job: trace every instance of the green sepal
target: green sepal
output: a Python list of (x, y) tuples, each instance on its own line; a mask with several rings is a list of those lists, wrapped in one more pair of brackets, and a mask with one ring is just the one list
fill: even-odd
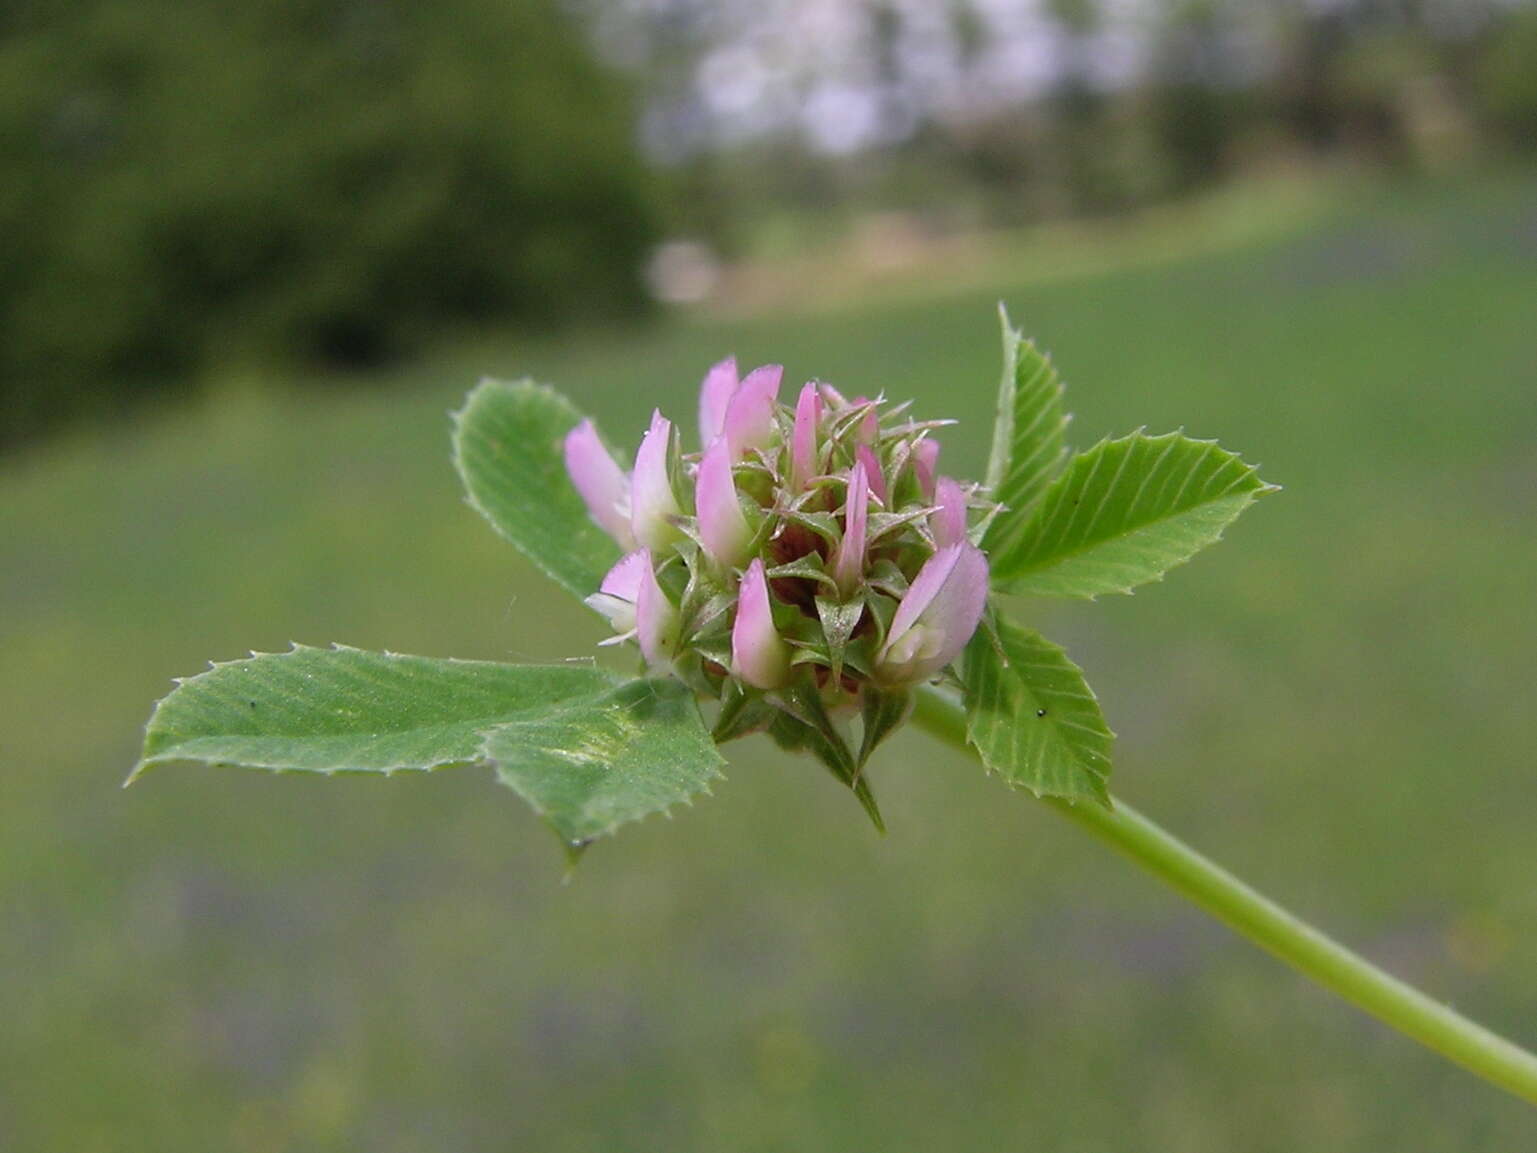
[(766, 570), (765, 574), (768, 579), (796, 578), (813, 580), (833, 590), (837, 590), (837, 584), (833, 577), (825, 571), (825, 567), (820, 557), (813, 552), (786, 564), (782, 564)]
[(768, 728), (780, 712), (765, 700), (760, 692), (748, 689), (733, 678), (728, 678), (722, 685), (719, 710), (711, 735), (717, 744), (725, 743)]
[(861, 705), (862, 739), (857, 761), (858, 769), (861, 773), (869, 758), (880, 744), (907, 720), (913, 706), (913, 694), (907, 689), (882, 690), (868, 683), (863, 689)]
[(904, 596), (909, 587), (909, 582), (898, 566), (888, 558), (883, 557), (874, 561), (870, 567), (865, 582), (867, 586), (883, 592), (898, 601)]
[(793, 509), (786, 509), (783, 514), (786, 520), (800, 525), (814, 532), (828, 544), (835, 546), (841, 541), (842, 528), (837, 518), (830, 512), (809, 512)]
[(772, 694), (771, 698), (778, 707), (779, 713), (770, 727), (770, 735), (784, 750), (810, 752), (840, 781), (852, 790), (878, 831), (885, 832), (885, 827), (872, 791), (864, 778), (845, 740), (828, 714), (819, 691), (808, 678), (801, 677), (789, 687)]
[(873, 512), (868, 515), (867, 544), (872, 545), (885, 536), (909, 524), (923, 521), (932, 513), (933, 509), (925, 507), (898, 513), (884, 512)]
[(864, 613), (864, 596), (857, 593), (847, 601), (839, 601), (818, 596), (815, 600), (832, 672), (835, 679), (841, 679), (846, 650), (849, 642)]

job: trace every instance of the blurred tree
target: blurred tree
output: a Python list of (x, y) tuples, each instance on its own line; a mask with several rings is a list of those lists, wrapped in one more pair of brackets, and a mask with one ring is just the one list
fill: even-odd
[(1097, 0), (1046, 0), (1045, 9), (1059, 30), (1057, 79), (1048, 101), (1052, 117), (1052, 150), (1060, 164), (1063, 186), (1071, 209), (1098, 213), (1120, 206), (1126, 197), (1111, 160), (1114, 153), (1110, 138), (1107, 95), (1094, 82), (1093, 69), (1096, 41), (1103, 19)]
[(1171, 190), (1184, 193), (1220, 178), (1226, 171), (1233, 140), (1240, 130), (1247, 111), (1246, 78), (1233, 63), (1231, 13), (1219, 0), (1165, 0), (1161, 7), (1153, 68), (1147, 87), (1156, 137), (1167, 165)]
[(181, 386), (216, 361), (316, 360), (355, 367), (397, 356), (444, 322), (520, 319), (536, 323), (641, 304), (639, 266), (652, 232), (649, 181), (633, 147), (627, 93), (585, 53), (579, 33), (549, 0), (442, 0), (430, 6), (385, 0), (84, 0), (66, 5), (12, 0), (0, 24), (0, 221), (10, 252), (0, 267), (0, 440), (13, 439), (77, 412), (113, 406), (136, 393)]
[(1511, 13), (1506, 22), (1496, 27), (1477, 79), (1479, 102), (1484, 114), (1512, 147), (1527, 154), (1537, 152), (1537, 6), (1529, 6)]

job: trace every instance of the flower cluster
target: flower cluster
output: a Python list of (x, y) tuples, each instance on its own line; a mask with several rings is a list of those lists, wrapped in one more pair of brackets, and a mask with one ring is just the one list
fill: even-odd
[(955, 660), (979, 625), (987, 599), (988, 562), (970, 538), (972, 511), (987, 508), (973, 489), (938, 473), (937, 429), (949, 421), (918, 422), (882, 399), (846, 398), (827, 383), (806, 383), (792, 408), (778, 403), (783, 368), (765, 365), (740, 378), (734, 359), (715, 364), (702, 383), (699, 404), (700, 453), (684, 452), (672, 422), (655, 412), (628, 474), (617, 464), (588, 420), (573, 428), (564, 444), (566, 467), (593, 518), (626, 552), (587, 602), (609, 619), (618, 634), (608, 644), (634, 639), (652, 670), (677, 674), (705, 695), (727, 700), (816, 701), (819, 709), (836, 710), (934, 678)]

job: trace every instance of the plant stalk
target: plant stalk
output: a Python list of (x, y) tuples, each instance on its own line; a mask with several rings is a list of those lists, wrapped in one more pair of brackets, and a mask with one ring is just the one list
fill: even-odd
[[(1045, 803), (1092, 832), (1224, 923), (1305, 975), (1428, 1048), (1532, 1104), (1537, 1104), (1537, 1057), (1383, 971), (1279, 906), (1117, 799), (1112, 810), (1091, 802), (1072, 804), (1057, 798), (1045, 798)], [(976, 756), (968, 742), (963, 707), (952, 695), (932, 687), (919, 692), (913, 720), (928, 733), (953, 747)]]

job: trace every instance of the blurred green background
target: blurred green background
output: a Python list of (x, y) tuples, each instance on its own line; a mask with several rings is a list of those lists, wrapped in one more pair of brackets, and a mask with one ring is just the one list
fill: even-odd
[[(499, 7), (400, 39), (546, 60), (549, 74), (489, 67), (529, 108), (563, 114), (603, 76), (612, 111), (546, 134), (534, 112), (477, 168), (495, 96), (404, 100), (379, 112), (376, 156), (424, 176), (383, 185), (433, 207), (402, 249), (338, 222), (393, 219), (364, 179), (356, 212), (320, 208), (301, 261), (230, 281), (185, 362), (78, 362), (50, 380), (0, 371), (8, 412), (51, 413), (8, 426), (0, 471), (0, 1148), (20, 1150), (730, 1150), (1032, 1147), (1047, 1150), (1507, 1150), (1537, 1147), (1537, 1115), (1310, 987), (1036, 805), (915, 733), (894, 740), (872, 766), (891, 832), (880, 838), (824, 772), (755, 740), (737, 745), (717, 795), (593, 849), (569, 878), (553, 836), (482, 768), (372, 781), (167, 767), (123, 793), (143, 720), (174, 675), (295, 640), (494, 659), (586, 658), (605, 631), (500, 542), (462, 502), (448, 458), (448, 412), (478, 376), (532, 374), (559, 385), (627, 442), (654, 404), (690, 423), (698, 377), (721, 354), (916, 401), (919, 413), (960, 418), (945, 447), (956, 473), (980, 472), (997, 369), (996, 300), (1052, 352), (1067, 378), (1077, 444), (1141, 424), (1219, 437), (1283, 485), (1210, 553), (1132, 599), (1016, 605), (1084, 664), (1118, 733), (1116, 791), (1275, 897), (1476, 1018), (1537, 1044), (1537, 886), (1533, 886), (1537, 543), (1537, 175), (1517, 162), (1523, 70), (1507, 65), (1530, 7), (1449, 34), (1431, 6), (1334, 5), (1329, 80), (1372, 49), (1393, 93), (1435, 76), (1466, 116), (1453, 152), (1372, 149), (1395, 136), (1305, 69), (1254, 70), (1247, 85), (1190, 84), (1233, 122), (1216, 159), (1137, 195), (1075, 198), (1049, 135), (1081, 114), (1120, 124), (1161, 89), (1145, 77), (1075, 95), (1071, 75), (949, 141), (934, 124), (839, 152), (775, 128), (669, 153), (654, 128), (703, 59), (692, 18), (741, 12), (725, 3), (623, 8), (624, 19), (531, 5), (494, 39)], [(0, 273), (0, 325), (36, 320), (92, 349), (109, 329), (163, 345), (165, 316), (73, 300), (76, 282), (138, 295), (143, 259), (182, 272), (187, 251), (93, 215), (111, 180), (65, 169), (9, 119), (0, 192), (12, 255)], [(268, 295), (335, 302), (403, 339), (368, 355), (270, 334)], [(200, 220), (175, 197), (248, 139), (234, 132), (168, 155), (117, 151), (166, 221)], [(1245, 151), (1281, 139), (1286, 87), (1357, 110), (1276, 166)], [(168, 28), (204, 42), (171, 4), (92, 5), (119, 23), (122, 43), (154, 60)], [(51, 37), (78, 61), (65, 18), (25, 4), (0, 20), (0, 56), (11, 63)], [(487, 280), (551, 285), (528, 309), (512, 290), (464, 312), (433, 288), (480, 260)], [(960, 140), (1015, 138), (1054, 175), (996, 166), (966, 177)], [(323, 152), (359, 124), (318, 97), (278, 119)], [(63, 250), (105, 260), (114, 237), (141, 262), (89, 272), (48, 250), (46, 206), (80, 213)], [(509, 183), (544, 154), (608, 207), (559, 186), (515, 210)], [(265, 37), (284, 19), (331, 29), (338, 6), (262, 4), (247, 19)], [(279, 207), (263, 198), (196, 236), (218, 238), (239, 218), (260, 238)], [(325, 38), (303, 73), (323, 91), (345, 90)], [(464, 134), (429, 164), (439, 133), (410, 120), (425, 104)], [(915, 19), (904, 5), (809, 7), (886, 14), (899, 32)], [(1069, 29), (1095, 6), (1029, 6)], [(612, 184), (579, 175), (592, 154), (612, 157)], [(21, 71), (5, 66), (0, 89), (14, 114)], [(50, 109), (78, 93), (54, 72)]]

